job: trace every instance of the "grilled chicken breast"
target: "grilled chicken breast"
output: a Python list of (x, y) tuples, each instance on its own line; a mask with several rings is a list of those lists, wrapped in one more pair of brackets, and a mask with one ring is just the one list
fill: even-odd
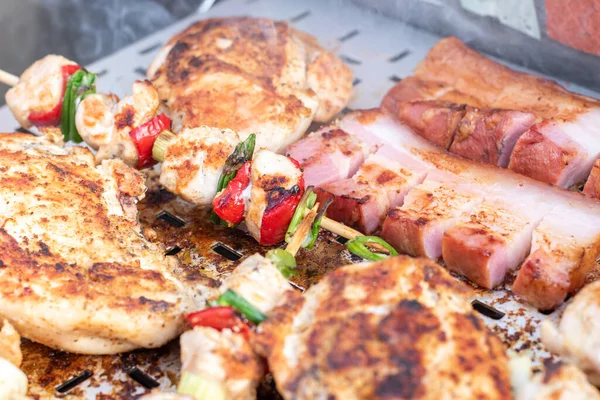
[(92, 152), (80, 147), (64, 149), (30, 135), (4, 133), (0, 138), (0, 280), (0, 317), (4, 317), (25, 337), (51, 347), (77, 353), (108, 354), (126, 351), (140, 347), (159, 347), (179, 334), (182, 329), (182, 312), (195, 308), (192, 298), (170, 270), (174, 263), (164, 256), (161, 249), (144, 238), (137, 220), (136, 201), (144, 195), (143, 176), (119, 160), (106, 160), (96, 169)]
[(468, 301), (469, 288), (457, 282), (439, 265), (425, 260), (399, 256), (376, 263), (356, 264), (338, 268), (304, 293), (290, 292), (284, 304), (272, 310), (268, 320), (260, 325), (255, 345), (267, 358), (279, 391), (285, 399), (387, 399), (391, 398), (422, 399), (505, 399), (511, 396), (507, 358), (502, 344), (473, 312)]
[(327, 121), (344, 108), (350, 97), (352, 86), (352, 75), (349, 69), (334, 55), (321, 48), (313, 37), (290, 28), (287, 23), (258, 18), (241, 17), (237, 18), (216, 18), (199, 21), (171, 39), (160, 51), (148, 70), (148, 78), (152, 80), (160, 95), (172, 112), (175, 130), (203, 125), (236, 130), (244, 140), (250, 133), (258, 133), (257, 146), (279, 151), (300, 138), (313, 120)]

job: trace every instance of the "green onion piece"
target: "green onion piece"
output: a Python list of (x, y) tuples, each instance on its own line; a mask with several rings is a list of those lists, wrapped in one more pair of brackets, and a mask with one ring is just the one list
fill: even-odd
[(309, 239), (308, 243), (305, 245), (303, 241), (303, 247), (311, 250), (314, 246), (318, 237), (318, 233), (319, 233), (323, 217), (324, 217), (326, 210), (333, 201), (330, 197), (318, 212), (316, 217), (312, 225), (311, 230), (307, 236), (308, 237), (304, 240)]
[(179, 394), (192, 396), (195, 400), (227, 400), (227, 395), (226, 390), (223, 383), (213, 378), (207, 377), (189, 372), (185, 371), (182, 375), (178, 384), (177, 391)]
[[(374, 236), (359, 236), (347, 242), (346, 245), (349, 251), (356, 255), (368, 260), (374, 261), (378, 261), (386, 259), (390, 256), (395, 256), (399, 253), (389, 244), (382, 239), (378, 237)], [(391, 253), (388, 255), (373, 252), (365, 246), (365, 243), (369, 243), (369, 242), (378, 244), (386, 248)]]
[[(317, 198), (317, 194), (312, 191), (313, 186), (309, 186), (305, 191), (303, 196), (297, 206), (287, 230), (285, 237), (285, 240), (288, 244), (291, 240), (293, 235), (303, 219), (305, 213), (307, 209), (311, 209), (313, 208)], [(305, 247), (305, 242), (303, 242), (302, 246)]]
[[(239, 143), (231, 154), (227, 158), (218, 182), (217, 193), (221, 192), (222, 190), (226, 188), (230, 181), (234, 179), (238, 171), (246, 162), (251, 160), (254, 152), (256, 138), (256, 134), (250, 134), (246, 140)], [(228, 223), (220, 218), (218, 216), (214, 211), (211, 211), (210, 216), (210, 221), (216, 224), (231, 227)]]
[(224, 293), (217, 299), (217, 303), (222, 306), (230, 306), (236, 309), (246, 317), (250, 321), (257, 325), (264, 321), (267, 317), (246, 300), (231, 289), (229, 289)]
[(274, 263), (277, 268), (286, 279), (289, 279), (293, 276), (297, 275), (299, 273), (296, 269), (296, 261), (294, 256), (288, 251), (284, 249), (274, 249), (267, 252), (266, 257)]

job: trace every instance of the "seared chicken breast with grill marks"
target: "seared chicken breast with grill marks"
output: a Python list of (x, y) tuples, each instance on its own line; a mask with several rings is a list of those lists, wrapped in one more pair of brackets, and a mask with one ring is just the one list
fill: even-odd
[(170, 270), (175, 264), (164, 256), (160, 248), (143, 237), (134, 211), (136, 201), (143, 197), (145, 189), (141, 174), (117, 160), (105, 160), (101, 167), (95, 168), (92, 152), (80, 147), (66, 149), (50, 144), (42, 138), (19, 134), (2, 134), (0, 138), (0, 280), (0, 317), (6, 318), (23, 336), (51, 347), (77, 353), (108, 354), (126, 351), (140, 347), (159, 347), (182, 332), (182, 313), (196, 308), (192, 298)]
[(203, 125), (236, 130), (245, 139), (250, 133), (258, 133), (257, 146), (279, 151), (300, 138), (313, 120), (325, 122), (330, 119), (347, 105), (352, 89), (352, 73), (339, 58), (320, 47), (313, 37), (290, 28), (287, 23), (257, 18), (239, 17), (235, 18), (215, 18), (197, 22), (170, 40), (160, 51), (148, 70), (148, 75), (172, 112), (175, 130)]
[(284, 303), (270, 312), (268, 320), (261, 324), (254, 344), (260, 353), (266, 356), (279, 391), (285, 399), (472, 399), (506, 399), (511, 397), (510, 380), (507, 361), (503, 345), (473, 312), (468, 301), (469, 289), (456, 281), (439, 265), (425, 260), (399, 256), (382, 262), (348, 265), (332, 272), (303, 294), (289, 292)]

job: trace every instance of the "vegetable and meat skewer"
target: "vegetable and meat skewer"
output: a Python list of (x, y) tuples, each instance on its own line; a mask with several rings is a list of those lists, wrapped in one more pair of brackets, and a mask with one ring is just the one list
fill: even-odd
[[(140, 169), (150, 167), (158, 161), (163, 161), (161, 168), (161, 183), (168, 189), (179, 194), (186, 200), (199, 205), (213, 205), (214, 218), (231, 227), (245, 220), (248, 230), (261, 244), (270, 245), (283, 241), (290, 219), (302, 217), (295, 209), (304, 193), (304, 183), (301, 169), (295, 160), (264, 150), (257, 151), (255, 163), (248, 162), (254, 152), (255, 134), (242, 143), (237, 132), (204, 127), (183, 130), (178, 136), (170, 133), (171, 121), (161, 108), (156, 91), (150, 82), (135, 81), (132, 94), (120, 101), (117, 96), (95, 93), (95, 75), (84, 70), (76, 64), (60, 56), (47, 56), (28, 68), (7, 95), (7, 102), (23, 126), (60, 127), (64, 141), (85, 142), (97, 151), (96, 161), (117, 157)], [(354, 253), (365, 247), (355, 238), (363, 234), (324, 217), (325, 207), (318, 219), (320, 226), (352, 240), (348, 245)], [(53, 93), (53, 102), (42, 102), (37, 94), (32, 102), (23, 97), (33, 83), (39, 83), (41, 91)], [(190, 159), (198, 164), (197, 176), (202, 176), (201, 180), (187, 179), (188, 186), (181, 184), (183, 174), (187, 178)], [(319, 229), (316, 225), (304, 246), (313, 247)], [(368, 240), (369, 247), (385, 252), (390, 251), (375, 240)], [(33, 111), (28, 114), (18, 111), (25, 104)], [(13, 85), (16, 79), (10, 78), (6, 82)], [(361, 254), (368, 257), (370, 252), (363, 250)], [(55, 89), (57, 81), (63, 86)], [(225, 154), (230, 154), (227, 159), (223, 160)]]
[(60, 141), (59, 136), (65, 142), (79, 143), (84, 141), (96, 151), (96, 162), (116, 157), (139, 169), (146, 168), (156, 163), (151, 156), (152, 146), (156, 137), (162, 130), (171, 128), (171, 119), (165, 114), (167, 110), (162, 104), (154, 87), (147, 81), (135, 81), (131, 95), (121, 99), (113, 94), (96, 93), (96, 75), (87, 71), (72, 61), (58, 55), (49, 55), (33, 63), (19, 78), (3, 71), (0, 75), (1, 81), (12, 87), (6, 94), (7, 104), (18, 121), (25, 129), (35, 125), (42, 133), (56, 141)]

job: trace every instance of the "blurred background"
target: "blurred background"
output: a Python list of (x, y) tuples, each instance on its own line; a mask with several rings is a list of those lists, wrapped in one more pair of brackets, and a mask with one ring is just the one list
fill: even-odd
[[(600, 92), (600, 0), (351, 0), (365, 9), (365, 19), (374, 12), (444, 36), (455, 35), (477, 49), (542, 73), (576, 83)], [(198, 10), (203, 0), (0, 0), (0, 68), (18, 75), (34, 61), (49, 53), (57, 53), (85, 65), (105, 56)], [(344, 8), (350, 0), (322, 0), (333, 2)], [(0, 104), (4, 103), (5, 87), (0, 87)]]

